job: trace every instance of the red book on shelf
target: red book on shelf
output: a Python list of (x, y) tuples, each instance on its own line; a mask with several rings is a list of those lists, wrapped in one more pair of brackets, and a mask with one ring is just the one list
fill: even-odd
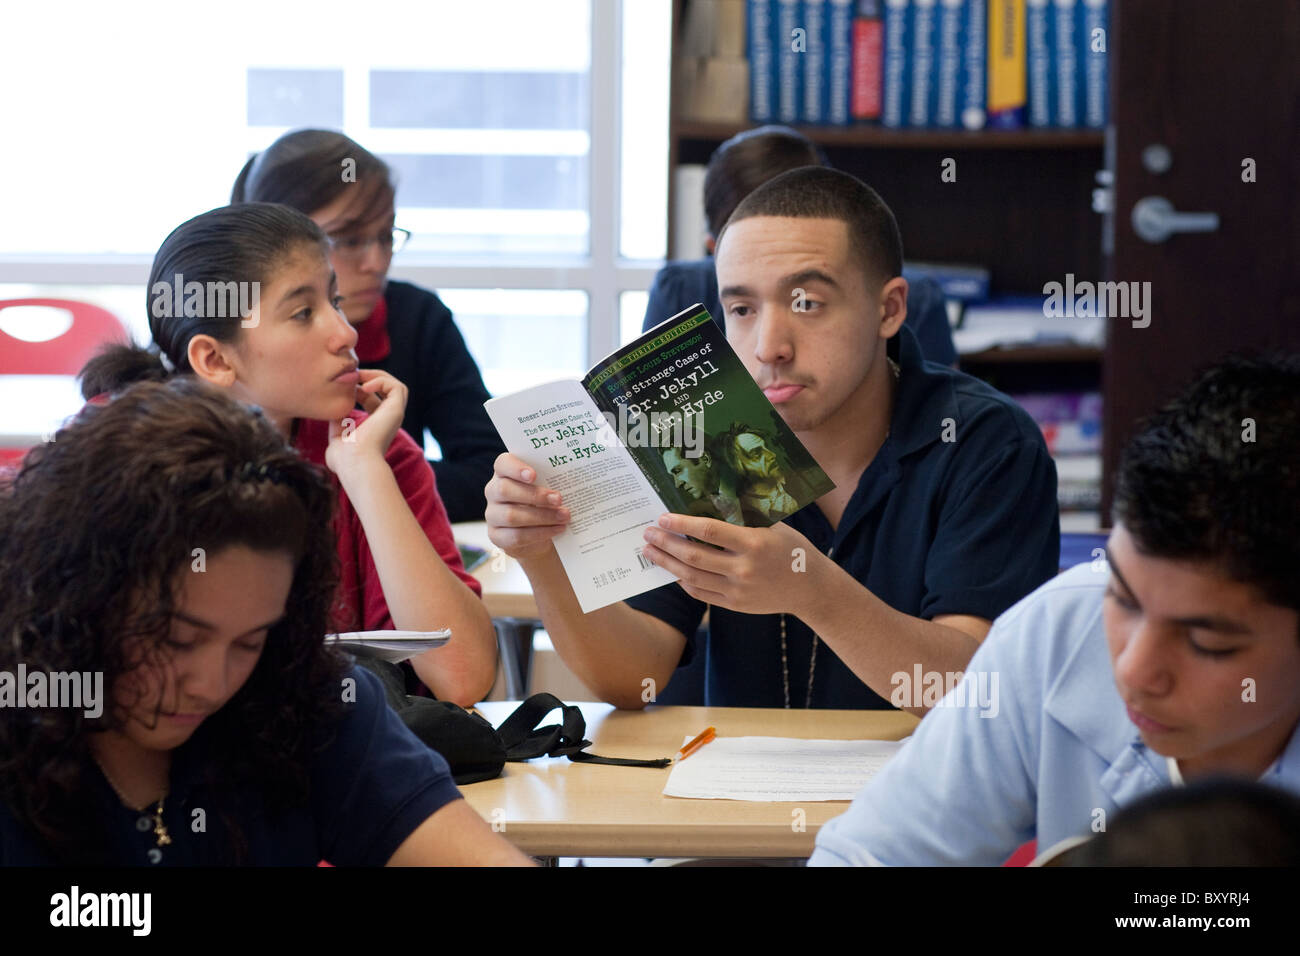
[(881, 113), (883, 23), (877, 3), (859, 3), (859, 15), (853, 20), (852, 56), (851, 118), (856, 121), (878, 121)]

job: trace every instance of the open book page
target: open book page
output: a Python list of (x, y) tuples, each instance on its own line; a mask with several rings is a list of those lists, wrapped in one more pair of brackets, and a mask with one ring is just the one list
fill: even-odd
[(703, 306), (696, 305), (650, 330), (597, 365), (582, 381), (670, 511), (708, 517), (739, 525), (765, 527), (777, 523), (832, 490), (834, 486), (764, 394), (727, 341), (724, 333)]
[(725, 799), (768, 802), (795, 801), (805, 802), (851, 800), (902, 746), (902, 741), (866, 740), (815, 740), (754, 736), (718, 737), (675, 765), (663, 790), (665, 796), (705, 799)]
[(581, 385), (574, 381), (558, 381), (488, 401), (484, 406), (508, 449), (537, 471), (537, 484), (559, 491), (571, 515), (569, 527), (553, 541), (584, 613), (589, 612), (676, 580), (672, 575), (642, 557), (643, 531), (667, 509)]

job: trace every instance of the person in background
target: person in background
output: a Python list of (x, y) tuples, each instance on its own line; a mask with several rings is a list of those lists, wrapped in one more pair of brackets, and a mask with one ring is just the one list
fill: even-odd
[(465, 572), (431, 470), (414, 442), (400, 427), (407, 397), (405, 385), (385, 371), (359, 369), (354, 350), (358, 333), (338, 309), (339, 298), (325, 233), (306, 216), (284, 205), (252, 203), (217, 208), (185, 222), (168, 236), (155, 257), (146, 298), (154, 350), (112, 345), (82, 369), (82, 395), (95, 401), (140, 380), (191, 374), (260, 409), (306, 459), (329, 470), (338, 487), (339, 505), (335, 527), (342, 574), (333, 630), (453, 630), (449, 644), (412, 658), (414, 673), (438, 698), (469, 706), (486, 696), (496, 675), (496, 644), (489, 616), (479, 597), (480, 584)]
[(355, 351), (362, 366), (386, 371), (407, 386), (409, 394), (402, 427), (423, 447), (426, 429), (440, 446), (442, 458), (431, 462), (439, 491), (451, 522), (482, 520), (485, 505), (482, 488), (491, 475), (493, 460), (504, 448), (482, 405), (490, 395), (449, 309), (433, 291), (387, 278), (393, 255), (410, 236), (395, 225), (395, 185), (388, 165), (342, 133), (314, 128), (288, 132), (246, 163), (232, 190), (231, 203), (266, 202), (286, 204), (308, 215), (329, 237), (331, 263), (338, 277), (342, 311), (359, 335)]
[(528, 865), (527, 859), (497, 834), (460, 798), (444, 759), (418, 741), (387, 706), (379, 680), (324, 643), (337, 581), (335, 545), (329, 526), (337, 497), (322, 473), (289, 448), (273, 423), (191, 375), (164, 382), (141, 382), (106, 404), (91, 403), (50, 442), (31, 450), (17, 475), (0, 488), (0, 577), (7, 585), (0, 607), (0, 673), (46, 674), (50, 688), (78, 688), (0, 708), (0, 865), (194, 865), (438, 864)]
[[(1117, 812), (1159, 789), (1224, 774), (1300, 793), (1300, 514), (1300, 355), (1270, 358), (1233, 357), (1210, 369), (1142, 425), (1121, 455), (1107, 559), (1079, 565), (1049, 582), (998, 618), (961, 680), (845, 812), (819, 831), (811, 865), (997, 865), (1030, 839), (1046, 854), (1063, 841), (1107, 828)], [(986, 707), (976, 687), (997, 687)]]
[[(708, 232), (704, 242), (709, 255), (704, 259), (669, 262), (658, 272), (651, 287), (643, 328), (644, 332), (697, 303), (702, 303), (725, 331), (727, 321), (721, 310), (713, 255), (718, 235), (736, 207), (750, 192), (782, 172), (809, 165), (829, 166), (819, 148), (802, 134), (787, 126), (769, 125), (741, 132), (720, 145), (711, 156), (704, 181), (704, 201)], [(901, 274), (908, 279), (906, 323), (918, 340), (923, 358), (953, 367), (958, 362), (942, 291), (933, 280), (911, 276), (905, 264)]]

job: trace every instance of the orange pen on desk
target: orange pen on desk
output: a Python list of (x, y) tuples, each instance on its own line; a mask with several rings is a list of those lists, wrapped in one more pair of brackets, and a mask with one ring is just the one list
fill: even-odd
[(683, 760), (714, 739), (716, 735), (716, 729), (710, 726), (688, 743), (681, 748), (673, 758), (673, 762)]

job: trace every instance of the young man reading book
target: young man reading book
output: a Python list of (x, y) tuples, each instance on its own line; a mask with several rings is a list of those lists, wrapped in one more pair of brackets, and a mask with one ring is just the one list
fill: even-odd
[(1300, 793), (1300, 515), (1295, 504), (1300, 493), (1300, 357), (1265, 360), (1231, 359), (1211, 370), (1147, 422), (1125, 451), (1118, 475), (1109, 560), (1080, 565), (1038, 590), (1000, 618), (970, 664), (966, 682), (986, 673), (1001, 674), (997, 714), (987, 719), (960, 701), (961, 686), (931, 713), (908, 743), (841, 815), (820, 831), (811, 864), (1000, 864), (1017, 846), (1036, 837), (1040, 853), (1065, 839), (1102, 831), (1117, 811), (1158, 788), (1215, 775), (1245, 777)]
[[(707, 701), (714, 705), (885, 708), (893, 703), (923, 713), (920, 694), (898, 696), (898, 676), (920, 670), (948, 675), (962, 671), (997, 615), (1055, 573), (1059, 550), (1055, 471), (1039, 431), (1027, 414), (1002, 394), (961, 372), (923, 362), (914, 338), (904, 328), (908, 283), (901, 278), (902, 242), (891, 211), (869, 187), (842, 172), (812, 167), (782, 173), (745, 197), (717, 240), (717, 270), (729, 342), (778, 412), (838, 487), (771, 528), (740, 527), (703, 516), (666, 515), (645, 533), (645, 555), (680, 581), (583, 616), (551, 542), (570, 518), (559, 493), (534, 485), (536, 474), (514, 455), (501, 455), (486, 491), (489, 537), (525, 568), (556, 650), (594, 692), (621, 707), (643, 707), (693, 653), (708, 653)], [(697, 648), (695, 635), (707, 607), (710, 617), (708, 640)]]

